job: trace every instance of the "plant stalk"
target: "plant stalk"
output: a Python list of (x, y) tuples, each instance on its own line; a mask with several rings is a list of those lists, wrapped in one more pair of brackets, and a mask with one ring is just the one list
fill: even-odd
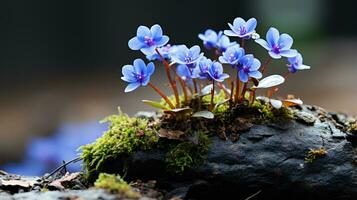
[(167, 62), (159, 51), (157, 47), (155, 50), (157, 52), (161, 59), (165, 67), (166, 73), (170, 84), (175, 96), (176, 103), (176, 107), (180, 107), (180, 105), (179, 94), (177, 89), (176, 82), (174, 79), (172, 79), (170, 71), (170, 66), (168, 62)]
[(170, 107), (172, 109), (176, 108), (175, 107), (172, 103), (168, 98), (167, 95), (166, 95), (158, 88), (151, 83), (149, 81), (148, 85), (158, 93), (165, 101)]

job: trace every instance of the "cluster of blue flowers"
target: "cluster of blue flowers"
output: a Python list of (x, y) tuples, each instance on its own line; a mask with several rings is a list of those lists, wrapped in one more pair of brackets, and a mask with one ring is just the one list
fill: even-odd
[[(259, 34), (256, 33), (257, 21), (254, 17), (246, 21), (238, 16), (232, 23), (227, 23), (230, 29), (217, 32), (213, 30), (209, 29), (197, 36), (203, 41), (204, 47), (209, 51), (213, 51), (215, 59), (208, 58), (201, 52), (201, 48), (197, 45), (190, 47), (183, 45), (170, 45), (168, 36), (164, 35), (160, 25), (153, 25), (150, 29), (145, 26), (139, 26), (137, 30), (137, 35), (128, 41), (129, 49), (142, 51), (149, 61), (160, 61), (164, 64), (171, 88), (173, 89), (176, 100), (176, 104), (172, 103), (170, 99), (160, 90), (149, 81), (155, 69), (153, 62), (146, 63), (141, 59), (136, 59), (132, 65), (126, 65), (122, 68), (123, 80), (129, 83), (124, 92), (130, 92), (141, 86), (149, 85), (163, 98), (172, 109), (180, 107), (178, 92), (176, 81), (180, 82), (186, 100), (191, 92), (190, 99), (200, 95), (202, 86), (208, 83), (213, 85), (212, 90), (212, 99), (214, 94), (214, 85), (217, 84), (221, 89), (230, 87), (230, 90), (225, 90), (229, 93), (236, 93), (230, 97), (235, 96), (234, 102), (239, 103), (246, 100), (246, 92), (254, 93), (257, 88), (267, 88), (267, 86), (259, 85), (259, 81), (263, 76), (268, 66), (272, 59), (279, 59), (283, 57), (287, 58), (288, 63), (287, 73), (294, 73), (300, 70), (311, 68), (303, 63), (302, 55), (296, 50), (292, 48), (293, 42), (293, 38), (286, 33), (280, 34), (276, 28), (270, 27), (266, 34), (266, 40), (260, 38)], [(269, 57), (264, 65), (250, 52), (245, 49), (245, 43), (250, 41), (251, 39), (267, 50)], [(287, 76), (274, 75), (265, 78), (264, 84), (268, 83), (272, 87), (276, 92), (276, 84), (270, 84), (269, 83), (285, 80)], [(223, 72), (226, 64), (237, 71), (232, 75)], [(238, 38), (239, 41), (231, 41), (232, 38)], [(226, 87), (224, 83), (226, 79), (229, 87)], [(268, 94), (272, 94), (271, 90)]]
[[(69, 161), (78, 156), (78, 147), (91, 143), (101, 136), (104, 131), (108, 128), (106, 124), (100, 124), (96, 120), (80, 123), (68, 123), (62, 124), (52, 136), (46, 138), (42, 137), (32, 138), (25, 150), (23, 160), (17, 163), (13, 162), (0, 166), (0, 169), (10, 173), (32, 176), (40, 176), (52, 171), (65, 162)], [(67, 166), (67, 170), (71, 172), (81, 171), (82, 167), (82, 162), (77, 162)]]

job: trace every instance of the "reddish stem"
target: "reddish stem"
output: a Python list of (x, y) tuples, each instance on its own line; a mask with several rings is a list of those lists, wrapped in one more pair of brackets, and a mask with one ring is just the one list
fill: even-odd
[(218, 88), (222, 89), (225, 93), (226, 97), (229, 97), (230, 95), (230, 93), (223, 83), (217, 82), (217, 84)]
[(158, 93), (165, 101), (170, 107), (172, 109), (176, 108), (175, 107), (172, 103), (168, 98), (167, 95), (166, 95), (158, 88), (151, 83), (149, 81), (148, 85)]
[(235, 90), (236, 88), (235, 95), (235, 102), (237, 103), (238, 102), (240, 97), (239, 98), (240, 87), (239, 72), (237, 69), (236, 85), (236, 86)]
[(197, 94), (198, 93), (197, 88), (197, 83), (195, 79), (191, 79), (193, 80), (194, 88), (194, 93)]
[(247, 88), (248, 82), (244, 83), (242, 91), (241, 98), (243, 101), (245, 98), (245, 94), (247, 90)]
[(215, 86), (215, 82), (213, 79), (212, 84), (211, 97), (211, 101), (209, 110), (212, 111), (214, 107), (214, 98)]
[(170, 72), (170, 66), (169, 64), (162, 55), (156, 47), (155, 51), (157, 52), (161, 59), (165, 67), (166, 73), (170, 84), (173, 90), (175, 96), (176, 102), (176, 106), (179, 107), (180, 107), (180, 103), (178, 89), (177, 91), (176, 81), (172, 79)]

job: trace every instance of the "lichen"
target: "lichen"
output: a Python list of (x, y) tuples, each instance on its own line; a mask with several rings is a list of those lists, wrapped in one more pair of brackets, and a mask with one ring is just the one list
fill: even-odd
[(148, 125), (148, 119), (132, 118), (122, 113), (118, 115), (113, 115), (108, 117), (101, 121), (103, 123), (109, 122), (110, 124), (108, 130), (104, 133), (102, 137), (98, 138), (94, 143), (83, 146), (80, 148), (82, 151), (81, 158), (83, 159), (84, 165), (86, 171), (88, 176), (91, 176), (93, 171), (100, 171), (101, 168), (104, 161), (110, 158), (113, 159), (118, 158), (124, 155), (129, 155), (136, 150), (147, 150), (152, 148), (156, 145), (158, 141), (158, 137), (156, 133), (156, 127)]
[(179, 142), (178, 144), (171, 146), (169, 151), (167, 152), (166, 159), (168, 170), (180, 174), (195, 165), (200, 164), (205, 160), (210, 144), (210, 140), (208, 136), (201, 132), (197, 132), (197, 139), (198, 137), (197, 143), (190, 141)]
[(306, 157), (305, 158), (305, 163), (311, 163), (317, 159), (318, 158), (320, 158), (326, 156), (327, 152), (325, 148), (322, 147), (318, 149), (310, 149), (308, 152)]
[(104, 173), (100, 173), (98, 179), (95, 181), (94, 186), (95, 188), (104, 189), (110, 192), (111, 193), (121, 195), (119, 196), (132, 199), (136, 199), (140, 198), (140, 194), (137, 192), (133, 191), (132, 187), (118, 175), (108, 174)]

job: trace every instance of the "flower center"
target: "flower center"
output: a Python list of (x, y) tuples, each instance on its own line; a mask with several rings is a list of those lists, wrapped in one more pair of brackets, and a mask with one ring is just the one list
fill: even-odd
[(152, 38), (151, 38), (147, 36), (145, 36), (144, 39), (145, 44), (149, 46), (149, 47), (154, 45), (155, 43)]
[(278, 45), (274, 45), (272, 49), (273, 52), (277, 54), (281, 53), (280, 52), (280, 46)]
[(146, 76), (142, 73), (138, 74), (135, 74), (135, 78), (136, 78), (138, 82), (142, 83), (144, 81), (145, 77)]
[(230, 53), (232, 54), (229, 54), (228, 60), (231, 62), (235, 61), (235, 59), (236, 57), (234, 53)]
[(240, 29), (240, 35), (243, 35), (247, 33), (245, 26), (241, 26)]
[(249, 73), (250, 71), (250, 69), (249, 68), (244, 66), (243, 69), (244, 74), (245, 73)]

